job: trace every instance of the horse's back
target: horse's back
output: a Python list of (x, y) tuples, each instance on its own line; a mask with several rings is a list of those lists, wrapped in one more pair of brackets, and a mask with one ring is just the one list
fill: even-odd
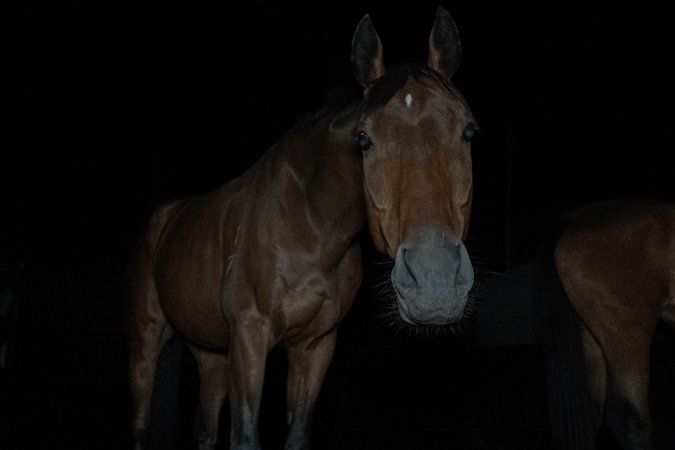
[(638, 197), (593, 204), (574, 212), (567, 227), (560, 236), (555, 248), (555, 263), (565, 290), (584, 322), (592, 326), (593, 321), (602, 321), (604, 317), (621, 318), (650, 330), (655, 325), (654, 321), (663, 313), (667, 314), (675, 308), (675, 206), (658, 201)]

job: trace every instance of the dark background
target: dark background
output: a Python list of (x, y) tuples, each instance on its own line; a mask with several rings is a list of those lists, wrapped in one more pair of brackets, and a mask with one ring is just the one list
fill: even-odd
[[(338, 86), (356, 89), (349, 66), (351, 36), (361, 16), (370, 13), (383, 44), (386, 64), (426, 60), (428, 35), (439, 2), (228, 2), (218, 6), (164, 2), (55, 2), (14, 7), (3, 12), (3, 134), (0, 237), (4, 282), (19, 296), (3, 324), (12, 343), (8, 368), (2, 368), (0, 444), (9, 449), (127, 448), (130, 406), (126, 383), (126, 357), (122, 329), (122, 280), (129, 249), (148, 212), (161, 201), (208, 191), (241, 173), (303, 113), (320, 107), (327, 93)], [(474, 145), (475, 196), (469, 250), (481, 272), (502, 272), (530, 261), (549, 224), (565, 210), (592, 201), (638, 194), (674, 199), (672, 25), (665, 9), (637, 1), (605, 8), (568, 2), (535, 6), (514, 5), (509, 2), (443, 2), (458, 24), (465, 52), (454, 82), (468, 100), (483, 133)], [(316, 433), (317, 448), (546, 449), (547, 429), (539, 346), (529, 341), (501, 348), (479, 349), (468, 341), (447, 336), (422, 340), (394, 334), (377, 320), (378, 300), (366, 286), (341, 328), (337, 352), (318, 405)], [(173, 342), (162, 363), (156, 436), (165, 448), (186, 446), (193, 397), (194, 372), (179, 343)], [(283, 439), (283, 358), (273, 353), (263, 407), (263, 444), (277, 449)], [(675, 448), (670, 427), (657, 425), (661, 448)], [(184, 412), (171, 414), (177, 402)], [(671, 402), (666, 418), (675, 416)]]

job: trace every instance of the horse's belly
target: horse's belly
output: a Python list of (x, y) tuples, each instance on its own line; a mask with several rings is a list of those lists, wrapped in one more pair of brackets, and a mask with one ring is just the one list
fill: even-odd
[(160, 305), (164, 314), (169, 322), (177, 331), (196, 344), (216, 349), (225, 349), (228, 343), (229, 328), (220, 305), (222, 290), (224, 267), (224, 254), (228, 249), (225, 243), (236, 241), (237, 227), (221, 219), (223, 215), (230, 212), (228, 206), (212, 195), (195, 198), (179, 205), (171, 211), (173, 216), (167, 219), (155, 250), (153, 271)]
[(228, 344), (229, 328), (227, 323), (222, 314), (217, 298), (209, 297), (198, 297), (187, 293), (182, 295), (169, 294), (160, 296), (160, 304), (167, 319), (174, 329), (193, 343), (213, 349), (225, 350)]
[(220, 306), (221, 288), (221, 276), (222, 268), (217, 260), (200, 262), (195, 260), (194, 255), (183, 255), (176, 258), (166, 256), (164, 264), (158, 267), (155, 276), (160, 305), (164, 314), (171, 325), (181, 334), (198, 345), (205, 346), (216, 349), (224, 349), (228, 344), (229, 328)]

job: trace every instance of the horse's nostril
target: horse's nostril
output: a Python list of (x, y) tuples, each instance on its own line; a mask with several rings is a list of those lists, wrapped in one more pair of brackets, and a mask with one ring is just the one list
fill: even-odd
[(411, 260), (412, 254), (408, 252), (408, 248), (401, 247), (398, 252), (394, 272), (397, 284), (402, 288), (407, 289), (413, 289), (417, 287), (418, 281), (413, 270), (414, 264)]

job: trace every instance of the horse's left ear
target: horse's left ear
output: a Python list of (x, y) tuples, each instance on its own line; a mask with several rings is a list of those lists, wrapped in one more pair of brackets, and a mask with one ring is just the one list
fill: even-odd
[(369, 15), (367, 13), (360, 21), (353, 35), (351, 61), (352, 67), (355, 77), (361, 86), (367, 91), (374, 81), (383, 76), (385, 72), (382, 47), (380, 39), (373, 25)]
[(461, 62), (461, 44), (457, 27), (454, 21), (446, 9), (442, 7), (438, 7), (434, 24), (429, 37), (429, 53), (427, 62), (428, 66), (444, 75), (449, 79), (454, 75)]

